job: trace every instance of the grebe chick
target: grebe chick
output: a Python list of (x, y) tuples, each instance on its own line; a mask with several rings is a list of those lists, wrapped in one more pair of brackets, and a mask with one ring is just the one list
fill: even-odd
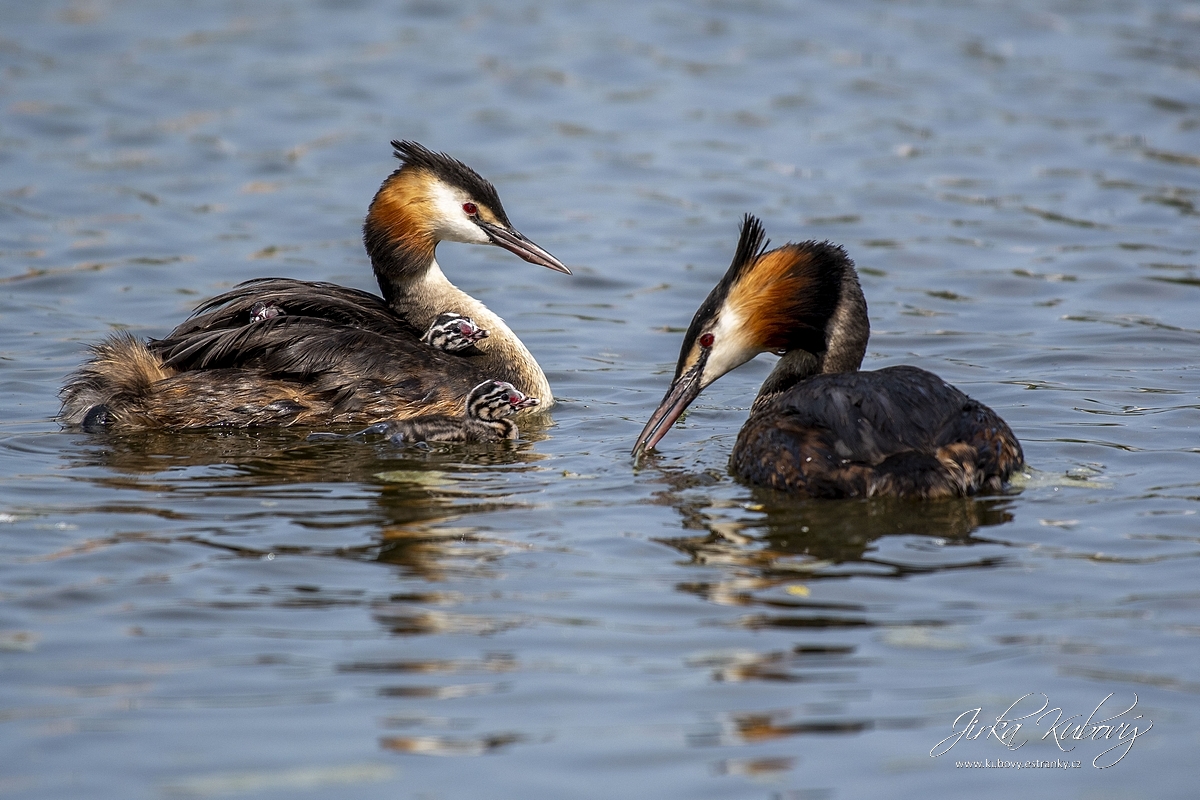
[[(188, 429), (215, 426), (242, 427), (371, 423), (426, 414), (454, 414), (474, 387), (486, 379), (502, 379), (548, 406), (554, 402), (545, 374), (523, 343), (494, 312), (447, 281), (434, 255), (438, 243), (445, 240), (502, 247), (531, 263), (569, 274), (567, 266), (512, 227), (494, 186), (462, 162), (409, 141), (393, 141), (400, 165), (383, 183), (371, 203), (363, 228), (364, 242), (383, 297), (329, 283), (273, 278), (250, 280), (200, 305), (192, 317), (162, 339), (144, 342), (120, 333), (92, 347), (92, 356), (63, 388), (59, 422), (91, 429)], [(462, 315), (488, 331), (488, 338), (474, 341), (475, 349), (449, 353), (421, 342), (422, 335), (444, 311)]]
[(488, 331), (475, 323), (471, 318), (452, 312), (440, 314), (421, 338), (422, 342), (445, 352), (456, 353), (472, 347), (480, 340), (488, 337)]
[(259, 322), (279, 316), (285, 313), (279, 306), (272, 302), (257, 301), (250, 309), (249, 318), (249, 323)]
[(732, 265), (696, 313), (685, 336), (671, 388), (638, 437), (633, 452), (635, 459), (657, 444), (688, 405), (713, 381), (764, 351), (783, 355), (763, 384), (732, 450), (731, 471), (746, 483), (813, 497), (866, 497), (884, 495), (924, 498), (969, 495), (985, 489), (998, 489), (1023, 462), (1022, 448), (1007, 424), (989, 408), (975, 401), (929, 372), (907, 365), (859, 373), (869, 334), (867, 309), (854, 266), (844, 250), (833, 243), (808, 241), (767, 251), (761, 222), (747, 214)]
[(468, 396), (463, 414), (455, 416), (433, 414), (379, 423), (362, 432), (387, 435), (396, 444), (420, 442), (490, 442), (517, 438), (519, 434), (518, 426), (511, 418), (520, 410), (537, 406), (540, 399), (527, 396), (507, 381), (489, 380), (475, 387)]

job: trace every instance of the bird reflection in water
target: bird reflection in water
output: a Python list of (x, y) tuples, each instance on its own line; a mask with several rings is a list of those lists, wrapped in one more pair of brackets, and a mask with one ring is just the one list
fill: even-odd
[(869, 720), (788, 721), (788, 712), (774, 712), (746, 713), (732, 714), (713, 730), (706, 731), (688, 736), (688, 742), (693, 746), (722, 746), (755, 744), (797, 735), (812, 734), (826, 735), (835, 734), (856, 734), (874, 727), (873, 722)]
[[(358, 440), (305, 441), (306, 429), (211, 429), (183, 434), (154, 431), (87, 434), (64, 432), (76, 440), (61, 449), (70, 468), (98, 467), (125, 475), (179, 479), (173, 470), (198, 467), (221, 467), (221, 487), (230, 488), (231, 471), (235, 485), (248, 489), (304, 483), (378, 483), (373, 477), (382, 471), (399, 468), (452, 472), (459, 468), (471, 470), (483, 467), (517, 467), (546, 457), (533, 451), (532, 446), (547, 438), (548, 420), (536, 417), (522, 423), (521, 441), (468, 445), (439, 444), (426, 450), (402, 450), (384, 445), (370, 446)], [(214, 484), (204, 484), (195, 473), (190, 473), (193, 485), (211, 488)], [(345, 434), (359, 430), (354, 426), (341, 426)]]
[[(752, 489), (753, 503), (714, 500), (712, 487), (730, 479), (717, 472), (694, 473), (650, 463), (646, 465), (656, 468), (664, 488), (654, 494), (654, 502), (675, 507), (682, 519), (682, 527), (701, 534), (657, 539), (686, 555), (694, 565), (726, 567), (717, 580), (682, 583), (679, 588), (721, 605), (788, 608), (789, 616), (766, 615), (744, 619), (747, 626), (816, 627), (858, 626), (866, 624), (864, 607), (846, 603), (824, 604), (806, 599), (804, 583), (828, 577), (842, 578), (857, 575), (893, 578), (941, 570), (996, 566), (1000, 560), (992, 556), (965, 558), (959, 547), (987, 542), (974, 534), (978, 529), (1011, 521), (1011, 498), (914, 500), (887, 497), (838, 501), (799, 499), (768, 490)], [(935, 556), (918, 562), (897, 560), (878, 553), (880, 540), (890, 536), (926, 536)], [(771, 592), (768, 599), (757, 595), (779, 588), (800, 590), (797, 594)]]
[[(508, 488), (512, 473), (533, 470), (544, 456), (531, 448), (546, 435), (534, 423), (521, 441), (470, 445), (436, 445), (427, 451), (396, 448), (386, 444), (341, 440), (308, 444), (299, 430), (215, 431), (182, 435), (151, 431), (80, 436), (82, 445), (61, 448), (70, 471), (77, 479), (104, 487), (140, 491), (148, 497), (129, 506), (166, 520), (182, 520), (187, 526), (173, 537), (241, 556), (259, 558), (273, 554), (327, 557), (386, 563), (409, 575), (440, 582), (451, 572), (484, 572), (508, 547), (462, 523), (474, 515), (525, 506)], [(360, 493), (363, 500), (348, 511), (345, 503), (330, 504), (327, 497), (336, 485)], [(306, 532), (328, 530), (319, 544)], [(213, 529), (209, 533), (196, 534), (197, 521)], [(203, 504), (179, 502), (203, 498)]]
[(384, 749), (397, 752), (428, 755), (451, 756), (477, 756), (486, 754), (515, 743), (523, 742), (527, 737), (514, 733), (499, 733), (477, 737), (415, 736), (391, 736), (382, 738), (379, 743)]

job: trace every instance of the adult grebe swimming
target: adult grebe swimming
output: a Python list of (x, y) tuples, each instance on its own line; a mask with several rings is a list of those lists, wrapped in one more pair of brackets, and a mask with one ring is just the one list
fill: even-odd
[(929, 372), (906, 365), (859, 373), (869, 335), (867, 308), (853, 264), (841, 246), (811, 241), (766, 251), (764, 228), (754, 216), (746, 215), (732, 266), (699, 308), (685, 336), (672, 385), (634, 444), (635, 459), (657, 444), (686, 407), (713, 381), (764, 351), (783, 354), (761, 388), (730, 457), (733, 474), (749, 483), (813, 497), (863, 497), (887, 495), (927, 498), (973, 494), (983, 489), (998, 489), (1024, 461), (1020, 444), (1006, 423), (989, 408), (975, 401)]
[[(193, 316), (161, 340), (141, 341), (122, 333), (93, 346), (93, 355), (63, 388), (60, 423), (95, 428), (129, 429), (361, 424), (428, 414), (459, 415), (472, 388), (491, 378), (508, 382), (546, 407), (553, 402), (549, 383), (535, 359), (499, 316), (446, 280), (434, 256), (437, 244), (444, 240), (504, 247), (528, 262), (569, 274), (567, 266), (513, 228), (492, 185), (464, 163), (410, 141), (392, 141), (400, 166), (384, 181), (371, 204), (364, 226), (364, 241), (383, 297), (329, 283), (276, 278), (254, 279), (202, 304)], [(448, 311), (468, 318), (489, 333), (466, 352), (456, 353), (429, 346), (420, 339), (440, 315)]]

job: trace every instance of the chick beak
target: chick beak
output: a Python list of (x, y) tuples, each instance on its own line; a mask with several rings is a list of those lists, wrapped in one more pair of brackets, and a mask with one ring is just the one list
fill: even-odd
[(489, 333), (486, 329), (478, 327), (472, 327), (464, 324), (460, 328), (460, 334), (470, 342), (476, 342), (488, 337)]
[(632, 452), (635, 462), (639, 460), (646, 451), (654, 447), (662, 439), (673, 424), (702, 391), (701, 378), (705, 359), (702, 358), (690, 369), (679, 376), (673, 383), (637, 439)]
[(540, 400), (538, 398), (525, 395), (521, 393), (517, 393), (511, 396), (510, 402), (513, 408), (517, 410), (536, 406), (540, 404)]
[(480, 220), (475, 221), (494, 244), (508, 250), (524, 260), (566, 274), (571, 274), (570, 270), (550, 253), (514, 229)]

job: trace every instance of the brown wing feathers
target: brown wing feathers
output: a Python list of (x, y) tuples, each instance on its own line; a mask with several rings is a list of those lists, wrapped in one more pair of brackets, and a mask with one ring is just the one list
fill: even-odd
[(971, 494), (983, 488), (998, 488), (1024, 461), (1020, 446), (1012, 431), (993, 411), (923, 370), (903, 365), (874, 372), (816, 375), (755, 411), (738, 436), (731, 463), (735, 473), (754, 484), (816, 496), (868, 496), (879, 494), (931, 497)]

